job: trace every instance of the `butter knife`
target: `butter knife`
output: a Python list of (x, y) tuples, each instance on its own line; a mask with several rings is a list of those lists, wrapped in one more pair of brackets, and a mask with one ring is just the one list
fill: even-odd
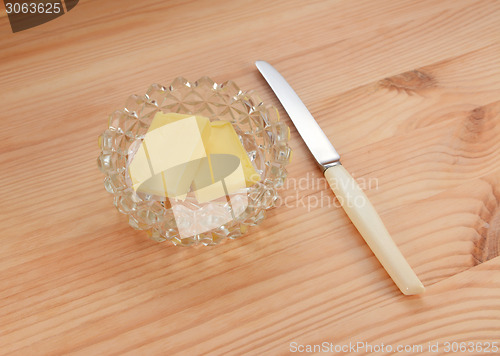
[(408, 263), (391, 237), (379, 215), (361, 188), (340, 162), (340, 156), (309, 111), (292, 88), (277, 70), (266, 61), (257, 61), (255, 64), (278, 98), (294, 124), (296, 128), (322, 170), (327, 181), (350, 219), (384, 268), (404, 295), (413, 295), (423, 293), (425, 288)]

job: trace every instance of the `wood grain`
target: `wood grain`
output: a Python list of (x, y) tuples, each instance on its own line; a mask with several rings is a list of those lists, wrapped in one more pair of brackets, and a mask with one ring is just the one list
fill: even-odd
[[(291, 341), (303, 344), (365, 342), (375, 345), (422, 345), (424, 355), (429, 343), (441, 342), (438, 354), (444, 354), (444, 342), (500, 342), (500, 27), (499, 1), (446, 0), (440, 1), (208, 1), (82, 1), (70, 12), (53, 21), (13, 35), (3, 8), (0, 19), (1, 132), (0, 149), (1, 238), (0, 251), (0, 355), (225, 354), (289, 354)], [(268, 60), (285, 75), (342, 154), (344, 166), (362, 183), (400, 248), (428, 289), (422, 297), (402, 297), (336, 202), (293, 126), (291, 143), (294, 153), (280, 207), (269, 212), (265, 221), (241, 239), (210, 248), (178, 248), (148, 240), (143, 233), (133, 230), (113, 207), (96, 165), (98, 135), (105, 127), (107, 114), (122, 106), (128, 94), (143, 93), (152, 82), (167, 84), (180, 74), (193, 81), (206, 74), (219, 81), (234, 80), (244, 89), (255, 89), (266, 102), (276, 105), (286, 123), (292, 124), (253, 64), (258, 59)]]

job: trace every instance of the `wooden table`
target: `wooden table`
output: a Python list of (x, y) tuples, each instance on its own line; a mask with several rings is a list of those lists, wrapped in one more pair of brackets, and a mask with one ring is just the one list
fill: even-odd
[[(386, 1), (179, 1), (86, 0), (58, 19), (24, 31), (12, 33), (3, 7), (0, 24), (1, 128), (0, 355), (104, 355), (285, 354), (326, 341), (333, 352), (355, 342), (368, 343), (356, 353), (364, 354), (372, 347), (387, 355), (399, 345), (414, 348), (409, 354), (427, 354), (430, 343), (445, 355), (447, 343), (473, 342), (473, 348), (500, 340), (500, 2), (460, 0)], [(180, 74), (193, 81), (205, 74), (220, 82), (233, 79), (244, 89), (255, 89), (265, 101), (278, 106), (285, 123), (292, 123), (254, 66), (256, 59), (268, 60), (291, 82), (343, 156), (343, 164), (359, 179), (369, 183), (366, 191), (402, 251), (428, 289), (423, 296), (405, 297), (398, 291), (341, 209), (334, 205), (333, 196), (294, 127), (291, 132), (294, 157), (288, 169), (290, 181), (303, 182), (296, 190), (292, 185), (280, 193), (292, 203), (269, 212), (265, 222), (243, 238), (210, 248), (181, 248), (155, 242), (127, 225), (126, 217), (116, 212), (96, 165), (98, 135), (105, 129), (108, 114), (122, 106), (128, 94), (143, 94), (151, 82), (167, 85)]]

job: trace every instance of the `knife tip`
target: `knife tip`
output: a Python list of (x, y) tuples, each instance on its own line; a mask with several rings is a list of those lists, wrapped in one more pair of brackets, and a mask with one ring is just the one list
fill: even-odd
[(259, 68), (264, 65), (268, 63), (267, 62), (262, 60), (258, 60), (254, 62), (256, 63), (255, 64), (257, 68)]

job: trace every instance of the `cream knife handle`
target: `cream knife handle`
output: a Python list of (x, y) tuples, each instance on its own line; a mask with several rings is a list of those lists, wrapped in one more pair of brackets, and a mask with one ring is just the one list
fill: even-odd
[(394, 242), (377, 212), (355, 180), (340, 163), (327, 169), (324, 174), (331, 188), (339, 200), (343, 208), (372, 251), (403, 294), (408, 295), (420, 294), (424, 292), (425, 288), (408, 263)]

